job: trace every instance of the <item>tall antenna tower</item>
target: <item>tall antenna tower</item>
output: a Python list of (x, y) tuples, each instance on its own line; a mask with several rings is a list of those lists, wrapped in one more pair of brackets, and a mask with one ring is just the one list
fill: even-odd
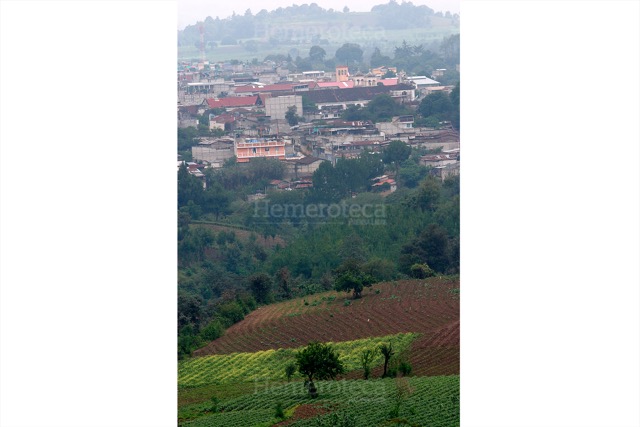
[(200, 50), (201, 60), (204, 64), (205, 58), (205, 53), (204, 34), (204, 29), (203, 24), (199, 24), (200, 38)]

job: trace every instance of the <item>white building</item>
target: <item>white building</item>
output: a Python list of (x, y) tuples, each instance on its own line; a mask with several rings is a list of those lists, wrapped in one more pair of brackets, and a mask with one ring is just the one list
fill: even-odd
[(296, 107), (296, 115), (302, 116), (303, 114), (302, 97), (298, 95), (286, 95), (284, 96), (270, 97), (265, 100), (265, 109), (266, 115), (271, 117), (273, 119), (280, 120), (284, 120), (289, 107), (294, 106)]

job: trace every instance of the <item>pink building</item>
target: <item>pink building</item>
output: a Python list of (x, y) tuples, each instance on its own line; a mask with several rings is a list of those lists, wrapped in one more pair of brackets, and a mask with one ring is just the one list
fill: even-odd
[(245, 163), (254, 158), (274, 158), (280, 160), (285, 160), (285, 141), (269, 141), (262, 139), (242, 139), (235, 142), (235, 154), (238, 163)]

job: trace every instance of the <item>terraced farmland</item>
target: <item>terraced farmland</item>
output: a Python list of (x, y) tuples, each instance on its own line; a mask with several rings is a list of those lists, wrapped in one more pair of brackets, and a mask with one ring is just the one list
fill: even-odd
[(421, 336), (412, 344), (408, 356), (416, 375), (450, 375), (459, 373), (459, 280), (455, 278), (433, 278), (424, 280), (408, 280), (378, 284), (365, 291), (362, 299), (350, 301), (347, 294), (332, 291), (262, 307), (251, 313), (242, 321), (234, 325), (226, 331), (225, 335), (193, 353), (196, 356), (261, 351), (282, 348), (297, 348), (315, 340), (323, 342), (336, 342), (401, 333), (417, 333)]

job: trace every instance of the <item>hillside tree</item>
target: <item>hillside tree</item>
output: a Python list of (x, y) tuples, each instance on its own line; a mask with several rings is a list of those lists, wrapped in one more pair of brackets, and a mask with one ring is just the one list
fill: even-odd
[(309, 58), (313, 61), (320, 62), (324, 61), (325, 55), (326, 57), (326, 52), (322, 47), (315, 45), (310, 48), (309, 54)]
[(365, 349), (362, 353), (360, 357), (360, 361), (364, 371), (364, 379), (368, 381), (371, 371), (371, 365), (375, 358), (376, 352), (372, 349)]
[(313, 382), (315, 380), (322, 380), (335, 379), (337, 375), (344, 373), (345, 369), (339, 354), (329, 345), (317, 342), (311, 342), (308, 346), (296, 354), (296, 363), (298, 370), (308, 380), (308, 389), (310, 396), (314, 398), (318, 396), (317, 390)]
[(336, 277), (335, 282), (335, 288), (337, 291), (352, 292), (353, 296), (353, 299), (361, 298), (364, 287), (370, 287), (374, 282), (374, 278), (364, 272), (360, 263), (357, 259), (349, 258), (338, 267), (335, 272)]
[(402, 141), (398, 140), (394, 140), (389, 143), (389, 145), (384, 149), (382, 158), (385, 164), (393, 164), (397, 174), (400, 164), (408, 159), (411, 153), (411, 147)]
[(271, 299), (271, 294), (272, 282), (271, 277), (264, 273), (259, 273), (253, 275), (249, 277), (249, 286), (252, 292), (255, 299), (258, 303), (269, 303)]
[(210, 213), (214, 213), (217, 221), (221, 214), (225, 214), (228, 212), (228, 208), (231, 201), (231, 195), (218, 183), (216, 182), (210, 185), (209, 185), (202, 195), (202, 207), (205, 212)]
[(386, 343), (388, 344), (382, 344), (379, 348), (384, 358), (383, 372), (382, 376), (383, 378), (387, 376), (387, 373), (389, 362), (391, 358), (395, 353), (395, 351), (394, 351), (391, 343)]
[(335, 56), (336, 60), (340, 61), (344, 63), (362, 62), (363, 52), (362, 48), (358, 44), (352, 43), (345, 43), (336, 51)]
[(402, 247), (399, 262), (401, 269), (407, 273), (412, 274), (411, 267), (416, 264), (425, 264), (436, 272), (445, 274), (451, 265), (449, 243), (450, 240), (445, 229), (438, 225), (432, 223), (417, 237)]

